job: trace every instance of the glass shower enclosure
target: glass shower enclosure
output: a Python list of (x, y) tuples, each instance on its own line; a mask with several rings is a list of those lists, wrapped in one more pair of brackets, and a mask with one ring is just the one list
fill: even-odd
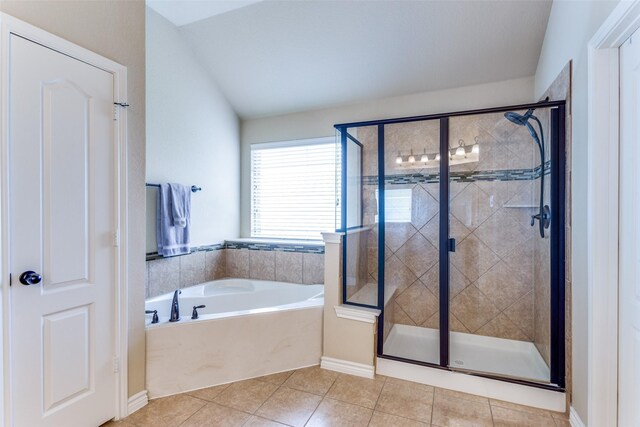
[(343, 303), (380, 309), (377, 354), (382, 357), (558, 390), (565, 388), (564, 319), (564, 235), (565, 101), (545, 101), (540, 103), (451, 113), (335, 125), (338, 151), (338, 231), (344, 232), (342, 265)]

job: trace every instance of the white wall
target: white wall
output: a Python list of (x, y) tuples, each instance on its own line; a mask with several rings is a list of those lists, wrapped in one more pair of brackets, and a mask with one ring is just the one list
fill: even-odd
[(572, 362), (573, 394), (572, 404), (583, 421), (587, 424), (587, 275), (587, 154), (586, 150), (587, 136), (587, 43), (618, 2), (614, 1), (578, 1), (556, 0), (553, 4), (535, 78), (535, 93), (537, 99), (545, 91), (569, 60), (573, 60), (572, 93), (572, 192), (571, 199), (572, 225), (572, 320), (573, 358)]
[(486, 84), (470, 86), (440, 91), (428, 92), (364, 102), (356, 104), (266, 118), (243, 120), (241, 127), (241, 236), (250, 237), (250, 144), (255, 143), (332, 136), (334, 135), (333, 124), (369, 120), (439, 113), (533, 102), (534, 79), (530, 77)]
[[(191, 245), (196, 246), (217, 243), (227, 238), (236, 238), (239, 234), (239, 121), (235, 113), (218, 88), (195, 57), (176, 26), (151, 9), (146, 7), (146, 35), (147, 157), (146, 180), (151, 183), (175, 182), (202, 187), (202, 191), (192, 194)], [(147, 220), (151, 225), (151, 231), (155, 232), (155, 203), (147, 208)], [(155, 250), (155, 234), (146, 247)], [(155, 195), (157, 190), (151, 188), (148, 193)]]

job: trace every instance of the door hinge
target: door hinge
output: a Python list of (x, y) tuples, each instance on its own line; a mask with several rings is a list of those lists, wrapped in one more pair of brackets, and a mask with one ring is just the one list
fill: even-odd
[(119, 247), (120, 243), (120, 238), (119, 231), (115, 231), (113, 234), (114, 243), (114, 247)]
[(12, 286), (12, 276), (10, 272), (9, 277), (9, 286)]
[(113, 369), (114, 373), (119, 373), (120, 371), (120, 361), (119, 357), (114, 357), (113, 360)]
[(114, 105), (113, 110), (114, 119), (112, 120), (117, 121), (119, 118), (119, 110), (118, 105)]

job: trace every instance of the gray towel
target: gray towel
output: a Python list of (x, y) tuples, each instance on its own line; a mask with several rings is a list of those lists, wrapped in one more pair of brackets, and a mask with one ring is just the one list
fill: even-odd
[(161, 184), (159, 189), (157, 211), (157, 238), (158, 254), (165, 256), (170, 256), (190, 253), (190, 210), (191, 194), (190, 187), (179, 184)]

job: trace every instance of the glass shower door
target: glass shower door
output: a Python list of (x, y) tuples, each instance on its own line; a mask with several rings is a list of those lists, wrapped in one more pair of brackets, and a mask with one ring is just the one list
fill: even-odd
[[(449, 131), (449, 171), (450, 235), (455, 241), (455, 252), (450, 252), (450, 356), (449, 365), (452, 369), (493, 374), (501, 376), (548, 383), (550, 376), (549, 365), (549, 292), (550, 288), (549, 259), (549, 229), (543, 238), (533, 217), (539, 213), (541, 182), (548, 171), (549, 161), (540, 149), (526, 127), (508, 120), (503, 113), (451, 117)], [(542, 205), (549, 205), (547, 188)], [(518, 117), (525, 117), (527, 111), (516, 111)], [(548, 122), (548, 116), (541, 111), (541, 120)]]
[(384, 342), (384, 354), (401, 358), (434, 364), (440, 364), (439, 238), (440, 234), (439, 206), (440, 188), (440, 131), (439, 120), (426, 120), (412, 122), (384, 125), (384, 178), (383, 195), (379, 194), (384, 200), (384, 215), (380, 220), (385, 243), (384, 250), (385, 331), (389, 331)]

